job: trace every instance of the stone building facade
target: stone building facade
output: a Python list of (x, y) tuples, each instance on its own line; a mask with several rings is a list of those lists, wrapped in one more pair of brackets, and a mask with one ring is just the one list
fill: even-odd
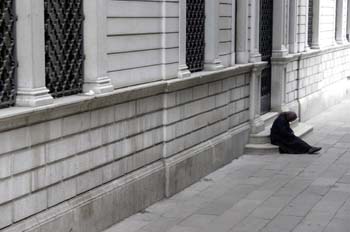
[(349, 0), (156, 0), (152, 1), (118, 0), (5, 0), (0, 3), (0, 68), (1, 87), (0, 134), (0, 231), (80, 231), (85, 232), (100, 231), (155, 202), (178, 192), (197, 181), (202, 177), (243, 154), (245, 146), (266, 129), (277, 112), (290, 109), (298, 112), (300, 119), (304, 121), (342, 100), (347, 95), (347, 79), (350, 71), (349, 16)]

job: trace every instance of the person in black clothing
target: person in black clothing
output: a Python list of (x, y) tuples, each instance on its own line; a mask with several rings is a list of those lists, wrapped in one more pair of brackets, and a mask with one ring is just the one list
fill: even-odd
[(297, 119), (296, 113), (292, 112), (281, 112), (275, 120), (271, 128), (271, 132), (270, 136), (272, 145), (278, 145), (280, 153), (297, 154), (314, 154), (322, 149), (319, 147), (315, 147), (311, 146), (307, 143), (298, 137), (294, 135), (293, 131), (290, 127), (290, 122), (291, 122)]

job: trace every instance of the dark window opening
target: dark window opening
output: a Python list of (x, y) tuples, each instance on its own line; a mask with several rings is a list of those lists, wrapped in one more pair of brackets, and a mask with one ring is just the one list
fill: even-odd
[(15, 104), (16, 93), (17, 83), (17, 67), (16, 50), (15, 27), (16, 21), (15, 8), (15, 4), (14, 0), (1, 0), (0, 3), (0, 108), (4, 108), (12, 106)]
[(83, 23), (84, 19), (83, 12), (83, 0), (45, 0), (45, 41), (46, 85), (53, 97), (59, 97), (77, 94), (82, 92), (83, 80), (83, 65), (84, 61), (83, 46)]
[(186, 11), (187, 16), (186, 39), (186, 63), (188, 67), (191, 72), (195, 72), (202, 71), (204, 68), (205, 39), (205, 0), (187, 0), (187, 7)]

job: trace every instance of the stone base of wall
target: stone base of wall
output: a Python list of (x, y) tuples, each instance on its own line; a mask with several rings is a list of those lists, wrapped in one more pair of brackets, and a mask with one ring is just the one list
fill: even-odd
[(248, 124), (244, 124), (227, 132), (194, 148), (167, 159), (165, 160), (166, 170), (166, 195), (169, 197), (173, 195), (199, 180), (201, 178), (223, 166), (226, 165), (236, 158), (243, 154), (245, 144), (247, 144), (249, 137), (250, 128)]
[(190, 149), (180, 153), (163, 161), (159, 161), (124, 176), (116, 180), (89, 191), (70, 200), (53, 207), (36, 215), (4, 229), (3, 232), (16, 232), (20, 231), (33, 232), (45, 232), (49, 231), (62, 232), (98, 232), (105, 229), (129, 216), (133, 215), (167, 196), (171, 196), (189, 186), (208, 174), (229, 163), (243, 154), (243, 149), (248, 140), (249, 132), (250, 128), (248, 123), (241, 125)]
[(347, 95), (347, 78), (340, 81), (321, 90), (317, 92), (300, 99), (299, 101), (300, 107), (300, 117), (301, 121), (305, 121), (313, 117), (336, 104), (340, 103)]
[(157, 162), (153, 164), (125, 176), (119, 179), (104, 185), (56, 206), (3, 230), (5, 232), (17, 232), (21, 231), (40, 232), (47, 232), (51, 231), (60, 232), (98, 232), (107, 228), (112, 225), (133, 214), (164, 198), (164, 166), (162, 162)]

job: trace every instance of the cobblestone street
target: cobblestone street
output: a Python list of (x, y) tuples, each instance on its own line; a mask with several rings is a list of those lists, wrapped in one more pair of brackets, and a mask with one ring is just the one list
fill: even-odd
[(240, 232), (346, 232), (350, 231), (350, 106), (350, 100), (346, 100), (306, 123), (314, 125), (314, 131), (307, 136), (306, 140), (312, 144), (324, 147), (319, 155), (282, 155), (278, 154), (258, 155), (251, 155), (247, 154), (221, 169), (204, 178), (199, 182), (188, 188), (171, 198), (155, 204), (144, 211), (127, 219), (104, 232)]

